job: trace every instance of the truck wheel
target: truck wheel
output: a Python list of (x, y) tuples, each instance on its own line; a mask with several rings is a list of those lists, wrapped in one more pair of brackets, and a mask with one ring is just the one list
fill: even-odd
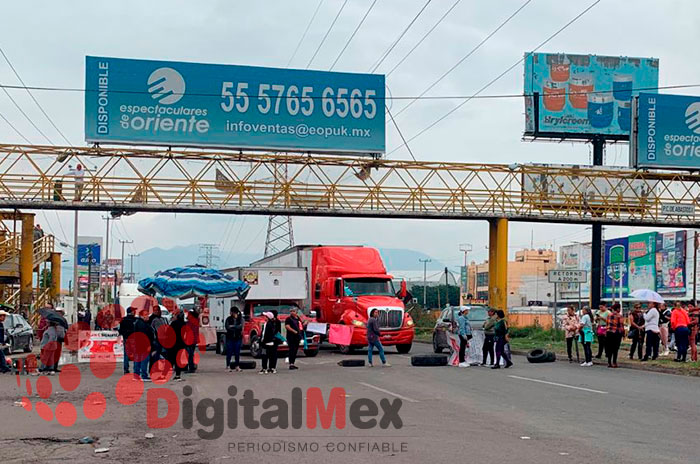
[(527, 354), (527, 358), (528, 362), (533, 363), (540, 363), (547, 362), (548, 356), (548, 351), (544, 349), (534, 349)]
[(339, 350), (341, 354), (346, 355), (352, 354), (354, 347), (351, 345), (336, 345)]
[(225, 335), (221, 334), (218, 338), (217, 340), (216, 349), (216, 354), (225, 355)]
[(308, 349), (303, 351), (306, 357), (314, 357), (318, 355), (319, 351), (319, 349)]
[(30, 337), (27, 344), (24, 348), (24, 352), (27, 353), (31, 353), (33, 350), (33, 337)]
[(410, 344), (402, 344), (396, 345), (396, 346), (398, 353), (402, 354), (406, 354), (409, 353), (412, 347), (412, 343), (408, 343)]
[(440, 347), (437, 338), (437, 334), (435, 333), (433, 333), (432, 341), (434, 353), (438, 354), (442, 353), (442, 347)]
[(413, 355), (411, 358), (411, 366), (446, 366), (448, 361), (447, 355), (423, 354), (425, 355)]
[(262, 348), (259, 337), (255, 334), (250, 336), (250, 352), (252, 357), (257, 359), (262, 357)]

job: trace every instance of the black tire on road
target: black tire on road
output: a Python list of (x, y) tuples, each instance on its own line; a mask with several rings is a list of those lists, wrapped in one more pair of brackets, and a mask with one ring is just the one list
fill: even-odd
[(411, 366), (446, 366), (448, 362), (448, 356), (439, 354), (422, 354), (420, 355), (415, 355), (411, 356)]
[(402, 354), (406, 354), (409, 353), (412, 347), (412, 343), (408, 343), (410, 344), (402, 344), (396, 345), (396, 346), (398, 353)]
[[(239, 367), (243, 370), (251, 370), (256, 369), (258, 363), (254, 360), (241, 360), (239, 363)], [(233, 360), (230, 365), (233, 369), (234, 362)]]
[(443, 350), (438, 344), (437, 335), (436, 333), (433, 333), (432, 341), (434, 353), (438, 354), (442, 353), (442, 349)]
[(527, 358), (528, 362), (533, 363), (540, 363), (547, 362), (548, 356), (548, 351), (544, 349), (534, 349), (527, 354)]
[(26, 353), (31, 353), (33, 349), (33, 337), (30, 337), (28, 341), (26, 346), (22, 350)]
[(342, 367), (361, 367), (365, 366), (365, 360), (363, 359), (345, 359), (338, 362), (338, 365)]
[(314, 357), (318, 355), (319, 353), (319, 349), (305, 349), (307, 350), (303, 350), (306, 357)]
[(556, 354), (553, 352), (547, 352), (547, 355), (546, 362), (552, 362), (556, 361)]

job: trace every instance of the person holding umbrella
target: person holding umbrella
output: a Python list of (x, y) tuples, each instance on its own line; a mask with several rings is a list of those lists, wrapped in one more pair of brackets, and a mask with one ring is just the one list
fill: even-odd
[(648, 310), (644, 315), (644, 327), (646, 331), (646, 348), (645, 355), (642, 361), (647, 362), (651, 356), (652, 361), (653, 360), (657, 359), (658, 355), (660, 338), (660, 326), (659, 328), (660, 313), (657, 307), (657, 303), (651, 302)]

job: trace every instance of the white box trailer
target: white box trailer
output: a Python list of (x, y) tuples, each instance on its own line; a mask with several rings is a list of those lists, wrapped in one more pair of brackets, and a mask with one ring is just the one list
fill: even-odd
[[(293, 267), (270, 267), (249, 266), (226, 269), (221, 271), (251, 286), (245, 300), (247, 302), (296, 301), (304, 313), (308, 313), (308, 287), (307, 272), (305, 268)], [(224, 322), (230, 313), (231, 306), (237, 306), (243, 313), (244, 309), (244, 302), (235, 297), (220, 298), (210, 297), (209, 304), (211, 323), (217, 330), (223, 330)]]

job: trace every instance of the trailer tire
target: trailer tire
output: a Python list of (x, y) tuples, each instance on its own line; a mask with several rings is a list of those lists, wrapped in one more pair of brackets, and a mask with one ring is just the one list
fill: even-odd
[(528, 362), (533, 363), (539, 363), (548, 362), (549, 351), (543, 349), (535, 349), (530, 351), (527, 355)]
[(338, 365), (342, 367), (361, 367), (365, 366), (365, 360), (363, 359), (345, 359), (338, 362)]
[[(258, 363), (254, 360), (240, 360), (239, 365), (240, 369), (245, 370), (252, 370), (256, 369)], [(231, 368), (234, 368), (234, 361), (232, 361), (230, 365)]]
[(412, 347), (412, 343), (408, 343), (410, 344), (400, 344), (396, 345), (397, 350), (399, 354), (405, 354), (409, 353)]
[(448, 355), (432, 354), (422, 354), (411, 356), (411, 366), (447, 366), (448, 362)]
[(250, 338), (250, 353), (252, 357), (258, 359), (262, 357), (262, 347), (260, 343), (260, 340), (257, 334), (252, 334)]
[(304, 353), (306, 357), (314, 357), (318, 355), (319, 354), (319, 350), (318, 348), (316, 349), (308, 349), (304, 350)]

